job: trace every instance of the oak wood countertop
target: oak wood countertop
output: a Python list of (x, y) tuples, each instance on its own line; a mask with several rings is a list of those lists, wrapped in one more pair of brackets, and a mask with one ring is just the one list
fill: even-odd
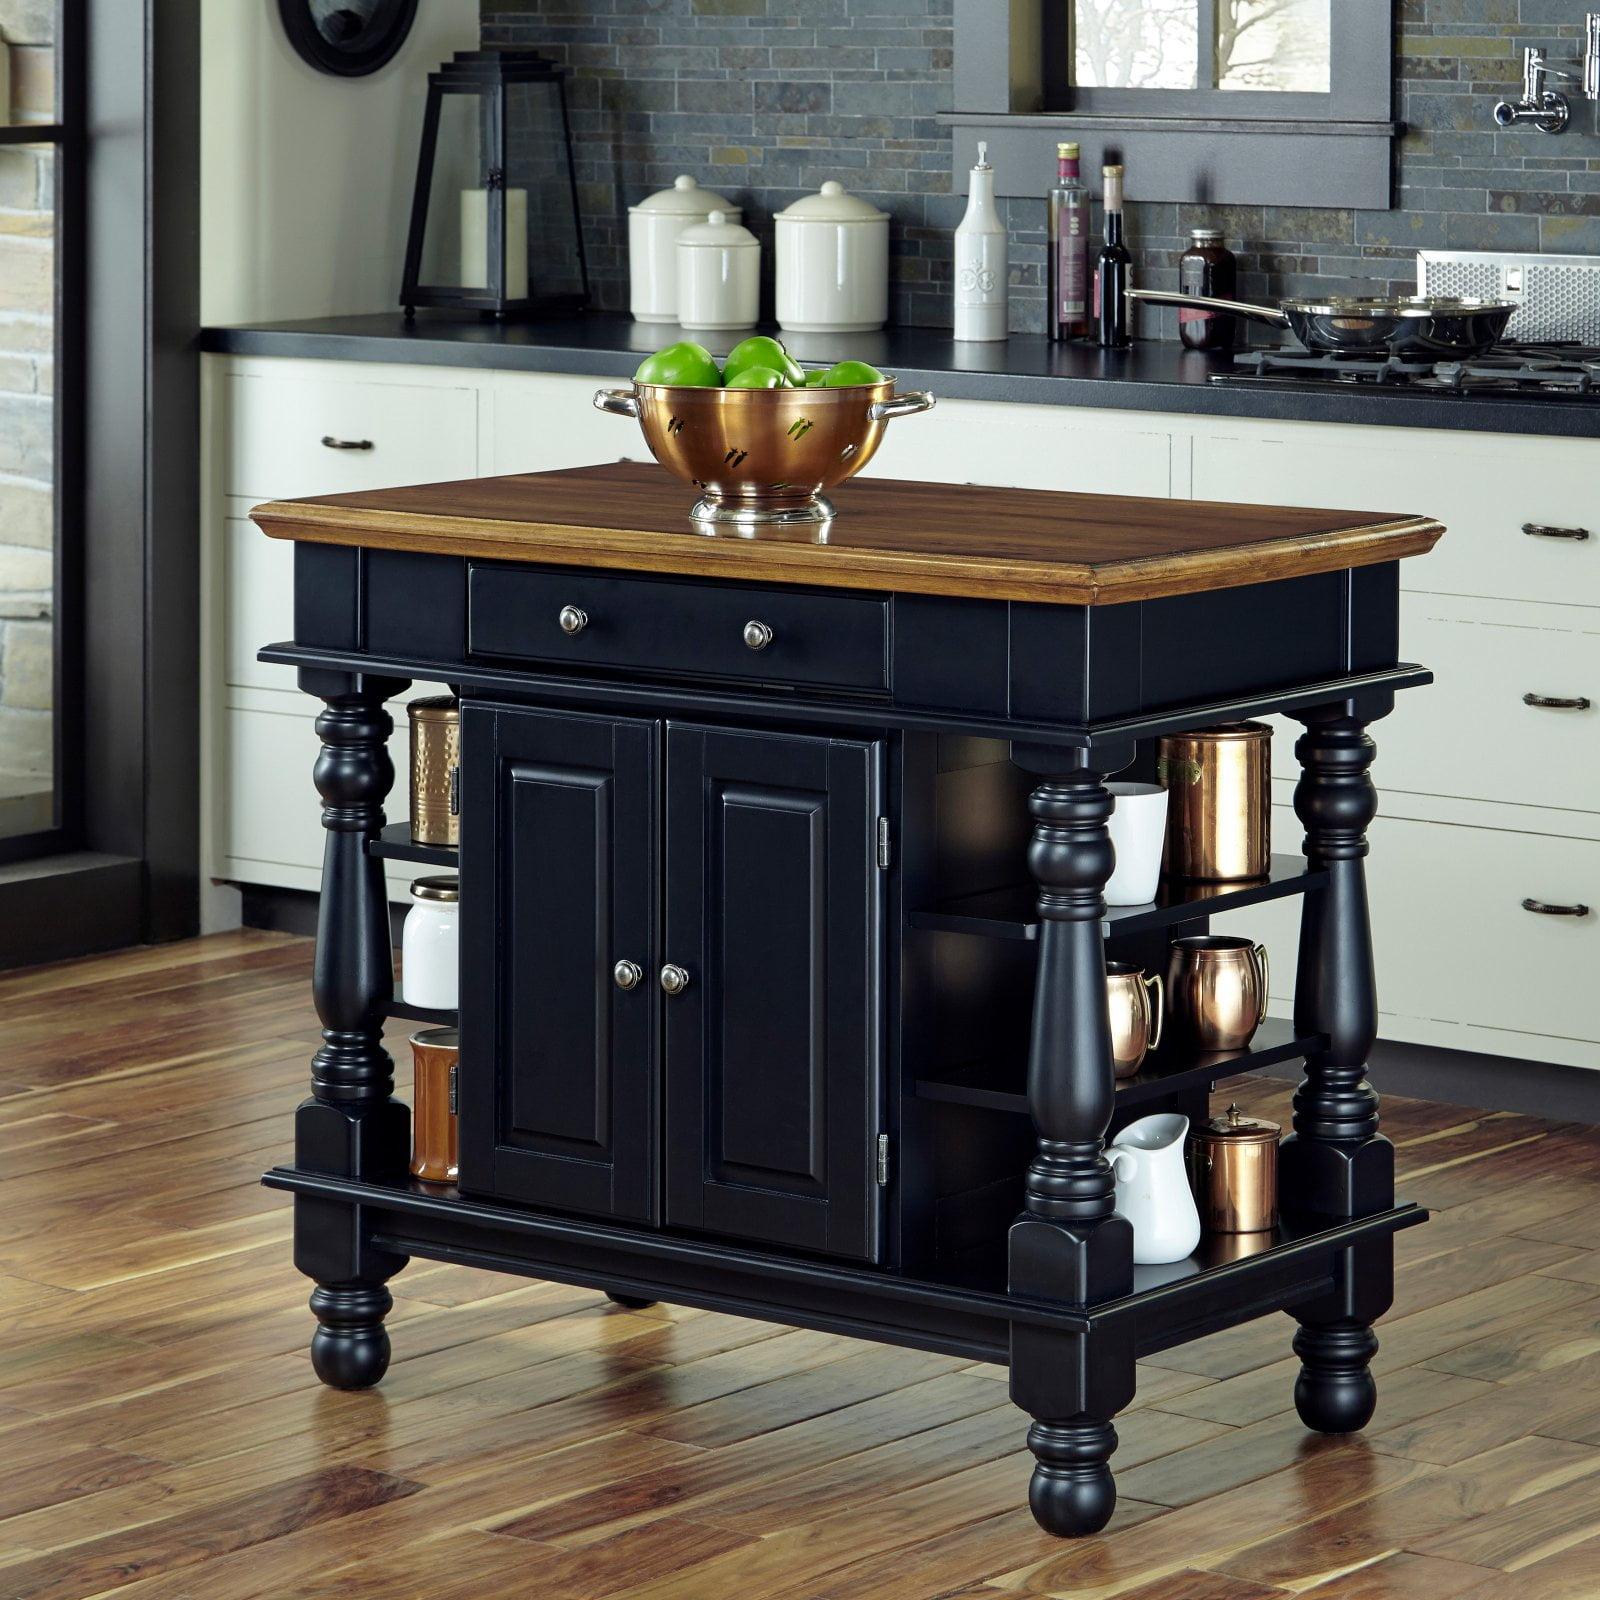
[(620, 462), (609, 465), (272, 502), (256, 507), (250, 515), (270, 536), (302, 541), (533, 563), (826, 587), (1082, 605), (1113, 604), (1335, 571), (1426, 553), (1445, 529), (1427, 516), (1269, 507), (864, 478), (830, 491), (838, 513), (822, 539), (815, 528), (771, 528), (755, 534), (701, 531), (688, 517), (694, 491), (654, 464)]

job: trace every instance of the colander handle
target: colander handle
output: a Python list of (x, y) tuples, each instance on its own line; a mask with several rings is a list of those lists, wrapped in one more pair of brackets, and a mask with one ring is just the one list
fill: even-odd
[(936, 403), (935, 395), (926, 391), (910, 391), (903, 394), (898, 394), (886, 401), (875, 401), (870, 404), (869, 415), (873, 421), (884, 421), (917, 414), (932, 409)]
[(600, 389), (594, 395), (592, 402), (596, 410), (637, 420), (640, 414), (639, 402), (633, 389)]

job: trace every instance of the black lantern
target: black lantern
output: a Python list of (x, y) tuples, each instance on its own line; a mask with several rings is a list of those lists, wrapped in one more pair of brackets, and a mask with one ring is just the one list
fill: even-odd
[(535, 50), (462, 51), (430, 75), (400, 300), (409, 319), (418, 305), (469, 308), (494, 316), (533, 316), (580, 309), (587, 303), (588, 286), (562, 68)]

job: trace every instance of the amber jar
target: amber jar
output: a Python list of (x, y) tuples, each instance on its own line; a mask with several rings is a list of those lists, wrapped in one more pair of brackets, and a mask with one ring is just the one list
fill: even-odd
[(454, 1183), (458, 1176), (458, 1133), (454, 1079), (459, 1057), (458, 1032), (454, 1027), (419, 1031), (410, 1038), (414, 1060), (413, 1154), (410, 1169), (414, 1176), (427, 1182)]
[[(1198, 228), (1191, 230), (1189, 246), (1179, 259), (1179, 288), (1182, 293), (1229, 299), (1237, 297), (1237, 260), (1224, 244), (1221, 230)], [(1180, 339), (1188, 349), (1206, 351), (1227, 351), (1235, 348), (1238, 336), (1238, 319), (1230, 314), (1186, 307), (1178, 311)]]

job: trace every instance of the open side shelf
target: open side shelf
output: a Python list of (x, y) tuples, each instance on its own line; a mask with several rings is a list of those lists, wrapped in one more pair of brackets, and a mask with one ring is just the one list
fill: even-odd
[[(1152, 904), (1110, 908), (1102, 925), (1106, 938), (1142, 932), (1304, 892), (1326, 883), (1326, 871), (1308, 868), (1303, 855), (1273, 855), (1267, 877), (1238, 883), (1163, 882), (1157, 900)], [(1009, 940), (1037, 939), (1036, 886), (1018, 883), (911, 910), (906, 918), (910, 927)]]
[(455, 871), (459, 871), (459, 847), (451, 845), (428, 845), (413, 840), (409, 818), (385, 826), (378, 836), (369, 841), (368, 848), (370, 854), (382, 858), (422, 863), (446, 868)]
[[(1287, 1216), (1271, 1234), (1208, 1238), (1194, 1256), (1169, 1266), (1136, 1268), (1132, 1294), (1091, 1307), (1009, 1295), (1000, 1283), (916, 1279), (799, 1256), (780, 1256), (710, 1239), (622, 1227), (478, 1200), (401, 1176), (389, 1181), (358, 1180), (276, 1167), (263, 1177), (268, 1187), (356, 1204), (374, 1243), (401, 1254), (510, 1270), (550, 1280), (745, 1315), (774, 1316), (787, 1323), (1006, 1364), (1013, 1323), (1076, 1332), (1119, 1323), (1142, 1356), (1330, 1292), (1344, 1250), (1427, 1220), (1425, 1209), (1405, 1204), (1359, 1219)], [(1004, 1273), (1004, 1257), (996, 1252), (989, 1271)]]
[[(1248, 1050), (1197, 1056), (1175, 1042), (1148, 1056), (1141, 1072), (1135, 1077), (1117, 1081), (1118, 1108), (1168, 1096), (1177, 1091), (1208, 1085), (1218, 1080), (1302, 1057), (1324, 1042), (1321, 1035), (1297, 1036), (1289, 1022), (1269, 1018), (1262, 1025)], [(915, 1081), (915, 1097), (1027, 1115), (1026, 1063), (981, 1060), (935, 1070)]]

